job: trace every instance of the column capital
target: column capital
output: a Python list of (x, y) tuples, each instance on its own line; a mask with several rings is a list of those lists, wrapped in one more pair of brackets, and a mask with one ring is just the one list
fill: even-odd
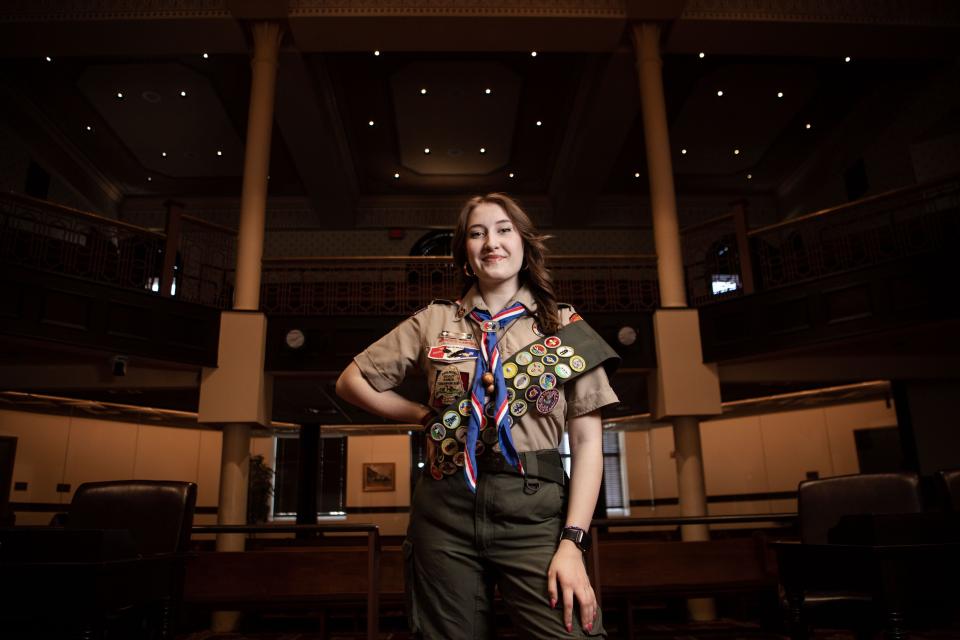
[(283, 37), (284, 31), (280, 23), (269, 21), (258, 21), (251, 24), (251, 32), (253, 39), (253, 50), (252, 61), (257, 62), (267, 62), (276, 66), (278, 60), (279, 50)]
[(643, 22), (632, 22), (630, 25), (630, 33), (633, 44), (636, 57), (639, 62), (652, 62), (661, 63), (660, 49), (661, 29), (661, 23), (645, 21)]

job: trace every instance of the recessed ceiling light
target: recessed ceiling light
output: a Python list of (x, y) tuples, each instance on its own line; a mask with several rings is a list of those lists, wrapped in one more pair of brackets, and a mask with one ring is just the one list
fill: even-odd
[(221, 156), (223, 155), (222, 150), (217, 150), (217, 156)]
[(202, 56), (204, 59), (208, 59), (209, 57), (208, 53), (204, 52), (202, 55)]
[(536, 57), (537, 55), (537, 51), (531, 51), (531, 57)]
[(398, 179), (400, 178), (400, 174), (397, 172), (396, 171), (393, 175), (394, 179)]
[(117, 92), (116, 96), (118, 100), (119, 99), (123, 100), (123, 93), (121, 92)]
[(167, 157), (167, 153), (164, 151), (165, 152), (161, 152), (161, 156), (163, 157)]
[(378, 50), (374, 50), (373, 54), (375, 55), (373, 56), (378, 56), (380, 55), (380, 51)]
[(180, 91), (180, 96), (184, 98), (187, 97), (187, 92), (183, 90)]
[(483, 147), (480, 148), (480, 153), (483, 154), (487, 153), (486, 152), (486, 149)]
[(486, 88), (485, 90), (485, 94), (488, 95), (489, 95), (493, 92), (492, 91), (490, 88)]
[(85, 129), (89, 132), (89, 131), (93, 131), (93, 127), (90, 125), (86, 125)]
[(747, 176), (746, 176), (748, 180), (752, 180), (753, 175), (748, 173)]
[(421, 88), (420, 93), (422, 95), (426, 95), (427, 93), (427, 89), (425, 88)]
[(148, 182), (152, 181), (152, 177), (150, 176), (148, 176), (147, 179)]
[(705, 57), (705, 52), (701, 52), (698, 54), (700, 59), (706, 58)]
[(641, 175), (639, 172), (635, 172), (634, 175), (635, 178), (640, 178), (640, 174)]
[(810, 123), (806, 123), (805, 128), (808, 129), (808, 130), (812, 128), (812, 124)]
[(542, 126), (542, 121), (538, 120), (536, 122), (536, 126)]
[(847, 63), (851, 62), (851, 57), (849, 56), (847, 56), (844, 58), (844, 62), (848, 62)]
[(372, 127), (375, 125), (375, 121), (373, 120), (369, 120), (368, 122), (368, 126)]
[(516, 175), (512, 172), (511, 171), (508, 175), (509, 178), (514, 178), (515, 176)]
[(740, 150), (738, 149), (734, 149), (733, 151), (734, 155), (738, 155), (740, 154)]
[(688, 149), (684, 148), (680, 150), (682, 155), (686, 155), (687, 154), (687, 150)]
[(430, 154), (430, 148), (424, 148), (424, 154)]
[(783, 92), (777, 92), (777, 97), (779, 98), (783, 98), (784, 95)]
[(724, 94), (722, 90), (718, 90), (717, 92), (717, 96), (720, 97), (722, 97)]
[(52, 62), (52, 58), (50, 56), (46, 56), (45, 59), (48, 62)]

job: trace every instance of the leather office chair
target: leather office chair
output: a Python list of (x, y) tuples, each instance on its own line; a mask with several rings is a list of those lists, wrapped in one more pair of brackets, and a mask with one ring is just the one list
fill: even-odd
[(960, 512), (960, 469), (950, 469), (937, 471), (936, 477), (941, 495), (941, 502), (945, 509), (956, 512)]
[[(801, 542), (807, 544), (827, 544), (833, 542), (831, 531), (837, 532), (839, 523), (844, 516), (887, 514), (919, 513), (923, 510), (919, 476), (914, 473), (879, 473), (839, 476), (801, 482), (798, 489), (798, 508)], [(830, 626), (853, 624), (859, 637), (873, 637), (871, 607), (876, 606), (868, 589), (861, 591), (807, 591), (801, 602), (792, 602), (794, 626), (805, 626), (811, 621), (828, 620)], [(802, 636), (807, 632), (794, 630), (794, 637)], [(826, 573), (831, 567), (824, 567)]]
[(144, 561), (137, 571), (132, 600), (147, 604), (155, 612), (159, 636), (164, 639), (172, 637), (173, 616), (180, 602), (183, 582), (183, 559), (181, 554), (186, 551), (189, 543), (196, 501), (197, 487), (196, 483), (173, 481), (132, 480), (83, 483), (77, 489), (71, 503), (65, 529), (88, 529), (129, 530), (135, 551)]

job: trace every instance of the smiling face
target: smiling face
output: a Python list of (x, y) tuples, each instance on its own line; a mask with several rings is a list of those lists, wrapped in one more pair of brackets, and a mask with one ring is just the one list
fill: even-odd
[(467, 220), (466, 239), (466, 254), (471, 269), (476, 275), (481, 289), (512, 283), (514, 287), (519, 287), (518, 275), (523, 265), (524, 254), (523, 239), (503, 207), (493, 203), (483, 202), (474, 207)]

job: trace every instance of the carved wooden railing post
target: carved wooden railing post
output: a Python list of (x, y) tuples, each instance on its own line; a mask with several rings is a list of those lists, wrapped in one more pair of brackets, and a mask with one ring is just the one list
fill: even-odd
[(734, 222), (740, 269), (741, 283), (744, 294), (752, 294), (755, 290), (752, 258), (747, 230), (746, 210), (743, 202), (739, 202), (734, 205), (732, 213)]
[(166, 236), (163, 263), (160, 278), (159, 289), (161, 296), (170, 297), (175, 275), (176, 258), (180, 242), (181, 228), (181, 217), (184, 211), (184, 204), (171, 200), (164, 202), (167, 211), (165, 232)]

